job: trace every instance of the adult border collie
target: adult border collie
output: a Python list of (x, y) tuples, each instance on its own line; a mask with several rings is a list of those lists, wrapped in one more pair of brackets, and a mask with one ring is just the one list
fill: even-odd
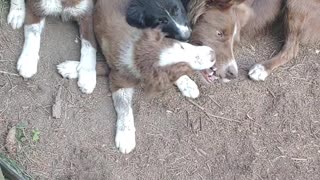
[(220, 0), (227, 2), (228, 5), (217, 6), (206, 0), (192, 0), (187, 3), (187, 10), (190, 18), (193, 31), (191, 37), (191, 43), (209, 46), (215, 50), (217, 58), (217, 72), (210, 71), (204, 74), (209, 83), (218, 78), (225, 79), (236, 78), (238, 73), (237, 66), (234, 59), (233, 50), (234, 46), (240, 39), (240, 33), (249, 37), (261, 32), (278, 18), (281, 18), (280, 14), (284, 9), (284, 19), (282, 20), (285, 31), (285, 43), (280, 52), (275, 56), (269, 60), (256, 64), (249, 70), (249, 76), (252, 80), (263, 81), (277, 68), (286, 63), (297, 56), (300, 44), (312, 43), (320, 41), (319, 28), (320, 30), (320, 1), (312, 0), (304, 0), (306, 1), (295, 0)]
[[(96, 6), (94, 17), (94, 28), (96, 37), (108, 64), (110, 68), (109, 76), (110, 84), (114, 106), (117, 114), (117, 127), (115, 141), (117, 146), (122, 153), (129, 153), (134, 149), (136, 144), (135, 137), (135, 131), (133, 111), (131, 105), (134, 88), (141, 86), (148, 93), (152, 93), (159, 92), (168, 88), (173, 84), (176, 84), (182, 93), (188, 97), (195, 98), (199, 96), (199, 91), (197, 85), (186, 75), (195, 70), (200, 71), (214, 67), (215, 55), (213, 50), (206, 46), (195, 46), (170, 38), (166, 38), (164, 33), (157, 29), (140, 29), (129, 25), (126, 20), (127, 11), (130, 0), (110, 0), (108, 1), (98, 0)], [(58, 66), (60, 73), (64, 76), (76, 72), (77, 62), (71, 61), (67, 61)], [(157, 7), (167, 11), (172, 7), (159, 4)]]

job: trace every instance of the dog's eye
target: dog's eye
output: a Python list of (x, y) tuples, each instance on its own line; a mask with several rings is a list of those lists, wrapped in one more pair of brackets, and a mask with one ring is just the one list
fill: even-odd
[(222, 31), (216, 31), (217, 36), (219, 37), (223, 37), (223, 35), (224, 35)]

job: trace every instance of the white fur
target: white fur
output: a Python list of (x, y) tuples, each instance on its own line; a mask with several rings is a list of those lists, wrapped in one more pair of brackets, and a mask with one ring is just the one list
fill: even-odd
[(266, 71), (264, 66), (260, 64), (257, 64), (253, 66), (250, 70), (248, 74), (249, 74), (249, 76), (252, 80), (259, 81), (263, 81), (268, 77), (269, 73)]
[(82, 1), (74, 7), (68, 7), (64, 9), (63, 14), (63, 18), (64, 16), (66, 20), (67, 19), (70, 17), (78, 17), (84, 14), (89, 10), (93, 9), (93, 4), (92, 0), (84, 0)]
[(46, 15), (60, 15), (62, 13), (63, 7), (61, 1), (62, 0), (41, 0), (41, 9), (45, 12), (42, 12)]
[(174, 23), (181, 33), (182, 34), (185, 36), (188, 36), (186, 35), (190, 36), (191, 32), (191, 30), (188, 26), (179, 24), (172, 16), (167, 10), (166, 12), (168, 16)]
[(178, 42), (180, 43), (176, 43), (171, 47), (166, 49), (161, 52), (160, 57), (159, 66), (166, 66), (175, 64), (180, 62), (184, 62), (190, 65), (192, 69), (197, 70), (209, 69), (210, 68), (214, 65), (213, 56), (213, 51), (210, 47), (204, 46), (194, 46), (188, 43)]
[(13, 29), (17, 29), (21, 28), (24, 22), (25, 18), (25, 4), (24, 0), (11, 0), (10, 9), (9, 14), (7, 18), (7, 23), (10, 24)]
[(40, 21), (40, 23), (29, 25), (25, 25), (24, 30), (24, 37), (25, 39), (23, 49), (17, 64), (17, 71), (18, 69), (20, 75), (25, 78), (29, 78), (36, 74), (37, 70), (37, 66), (39, 58), (39, 54), (41, 37), (41, 33), (43, 29), (45, 21), (45, 19), (44, 19)]
[[(234, 56), (234, 41), (235, 37), (237, 34), (237, 24), (235, 24), (234, 29), (234, 30), (231, 42), (231, 47), (232, 59), (228, 60), (229, 63), (225, 65), (224, 64), (222, 68), (224, 73), (225, 72), (228, 70), (226, 69), (233, 68), (237, 74), (238, 72), (238, 66)], [(222, 81), (225, 82), (229, 82), (230, 80), (226, 78), (223, 78)]]
[(122, 88), (124, 89), (120, 89), (112, 94), (114, 106), (117, 114), (117, 127), (115, 140), (116, 146), (120, 151), (121, 152), (125, 154), (129, 153), (134, 149), (136, 145), (135, 136), (135, 130), (133, 112), (131, 105), (132, 97), (134, 92), (134, 88)]
[(179, 89), (184, 96), (187, 97), (191, 98), (195, 98), (199, 97), (200, 92), (199, 91), (197, 84), (186, 75), (182, 76), (175, 82), (175, 84)]
[(71, 18), (72, 17), (78, 17), (84, 14), (93, 8), (93, 2), (90, 0), (84, 0), (80, 1), (80, 3), (73, 7), (66, 7), (64, 8), (61, 0), (41, 0), (41, 4), (40, 5), (42, 10), (45, 15), (61, 15), (63, 19), (63, 20), (67, 20)]
[(96, 49), (92, 47), (92, 46), (88, 40), (82, 39), (81, 56), (80, 63), (78, 67), (77, 68), (79, 78), (78, 83), (78, 85), (82, 92), (88, 94), (92, 93), (96, 85)]
[(70, 79), (74, 79), (78, 78), (78, 74), (77, 67), (79, 66), (80, 62), (78, 61), (66, 61), (62, 63), (58, 65), (57, 64), (57, 68), (59, 73), (62, 77)]

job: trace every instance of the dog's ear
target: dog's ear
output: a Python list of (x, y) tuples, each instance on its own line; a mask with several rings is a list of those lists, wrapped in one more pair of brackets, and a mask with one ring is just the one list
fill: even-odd
[(127, 10), (126, 17), (127, 23), (132, 26), (134, 27), (141, 28), (146, 28), (145, 18), (144, 16), (144, 12), (143, 8), (142, 8), (137, 5), (133, 3), (131, 4), (130, 4)]

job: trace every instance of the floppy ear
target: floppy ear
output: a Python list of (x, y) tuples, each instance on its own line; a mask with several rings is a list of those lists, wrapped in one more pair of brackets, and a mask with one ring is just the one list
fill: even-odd
[(134, 27), (141, 28), (146, 28), (146, 26), (144, 14), (143, 8), (139, 7), (139, 6), (134, 4), (130, 4), (127, 10), (126, 19), (128, 24)]

